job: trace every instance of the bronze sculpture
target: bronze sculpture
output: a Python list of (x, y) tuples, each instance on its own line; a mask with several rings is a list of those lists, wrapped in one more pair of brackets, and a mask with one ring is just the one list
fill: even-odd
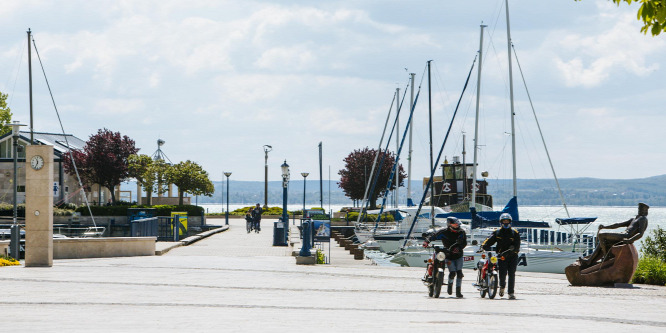
[(613, 224), (605, 227), (601, 224), (598, 229), (614, 229), (622, 227), (626, 227), (625, 231), (616, 233), (600, 233), (598, 237), (599, 245), (589, 257), (581, 258), (564, 270), (571, 285), (603, 285), (617, 283), (629, 283), (636, 269), (638, 261), (638, 254), (632, 242), (641, 238), (648, 226), (647, 218), (649, 206), (643, 203), (638, 203), (638, 216), (626, 221)]

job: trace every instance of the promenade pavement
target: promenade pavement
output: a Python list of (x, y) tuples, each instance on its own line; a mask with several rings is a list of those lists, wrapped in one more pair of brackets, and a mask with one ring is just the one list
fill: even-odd
[[(474, 271), (465, 271), (462, 300), (446, 296), (439, 299), (429, 298), (421, 280), (423, 269), (376, 266), (369, 260), (356, 260), (335, 243), (331, 244), (331, 265), (297, 266), (290, 247), (272, 247), (272, 221), (263, 221), (262, 233), (246, 233), (243, 220), (231, 219), (229, 229), (189, 245), (174, 248), (160, 256), (68, 260), (56, 260), (51, 268), (0, 267), (0, 312), (3, 318), (0, 328), (2, 332), (242, 332), (397, 332), (425, 330), (549, 332), (623, 332), (627, 331), (666, 332), (666, 287), (638, 285), (631, 289), (570, 287), (563, 274), (517, 273), (516, 301), (504, 299), (483, 300), (472, 286)], [(224, 224), (224, 219), (208, 219), (209, 224)]]

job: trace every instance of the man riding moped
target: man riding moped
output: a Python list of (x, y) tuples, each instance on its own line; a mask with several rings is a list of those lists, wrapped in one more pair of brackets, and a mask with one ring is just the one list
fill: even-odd
[(424, 247), (428, 246), (429, 242), (433, 240), (441, 240), (443, 244), (446, 257), (446, 262), (449, 272), (447, 291), (448, 295), (452, 295), (453, 280), (456, 276), (456, 298), (463, 298), (461, 291), (463, 272), (462, 274), (463, 260), (463, 249), (467, 246), (466, 233), (461, 227), (461, 223), (456, 217), (447, 217), (447, 228), (443, 228), (433, 232), (424, 234), (425, 241), (423, 245)]
[(515, 279), (515, 274), (518, 263), (518, 255), (520, 248), (520, 236), (519, 232), (511, 227), (512, 218), (510, 214), (504, 212), (500, 217), (500, 223), (501, 227), (493, 232), (482, 244), (482, 248), (487, 251), (491, 250), (492, 245), (497, 244), (496, 251), (500, 260), (498, 261), (500, 288), (500, 297), (503, 297), (506, 284), (506, 277), (508, 272), (508, 291), (509, 299), (515, 299), (514, 293)]

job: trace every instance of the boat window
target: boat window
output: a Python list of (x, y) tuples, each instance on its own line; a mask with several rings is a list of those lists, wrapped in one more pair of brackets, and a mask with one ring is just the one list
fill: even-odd
[(454, 179), (453, 167), (451, 166), (445, 166), (444, 169), (444, 175), (445, 179)]

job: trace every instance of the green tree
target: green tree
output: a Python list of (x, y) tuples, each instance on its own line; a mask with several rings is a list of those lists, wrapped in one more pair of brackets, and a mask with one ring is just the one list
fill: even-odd
[[(637, 14), (637, 19), (642, 21), (644, 25), (641, 30), (645, 35), (649, 30), (653, 36), (658, 36), (661, 32), (666, 31), (666, 0), (611, 0), (619, 6), (623, 2), (630, 4), (633, 2), (640, 2), (641, 4)], [(575, 0), (579, 2), (583, 0)]]
[(0, 135), (3, 135), (8, 132), (11, 131), (11, 127), (7, 126), (10, 122), (12, 118), (12, 114), (10, 108), (7, 106), (6, 101), (8, 95), (0, 92)]
[(167, 184), (166, 173), (169, 166), (166, 162), (160, 159), (154, 160), (148, 155), (140, 154), (142, 155), (132, 155), (128, 158), (129, 166), (129, 175), (137, 180), (137, 181), (147, 193), (147, 205), (152, 205), (152, 193), (162, 194), (167, 192)]
[(208, 173), (200, 166), (196, 163), (189, 160), (176, 164), (167, 169), (166, 174), (166, 178), (168, 182), (178, 186), (179, 205), (183, 205), (183, 199), (184, 193), (189, 193), (193, 195), (199, 195), (212, 196), (214, 191), (214, 187), (208, 176)]

